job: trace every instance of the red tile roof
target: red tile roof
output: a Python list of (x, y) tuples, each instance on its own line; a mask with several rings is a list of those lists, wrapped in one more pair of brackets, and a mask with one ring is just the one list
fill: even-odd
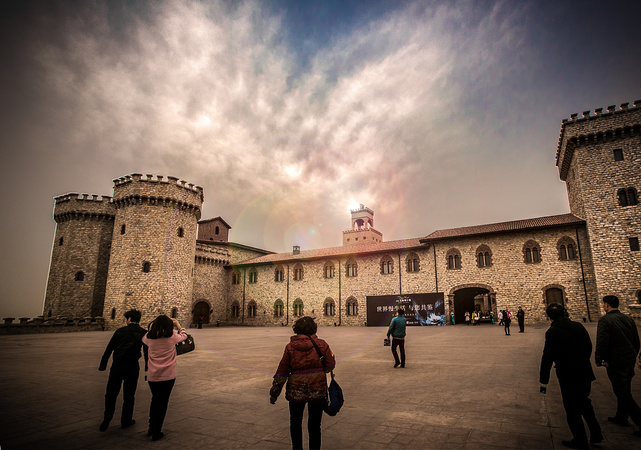
[(420, 242), (419, 238), (411, 239), (345, 246), (302, 251), (296, 255), (289, 253), (270, 254), (242, 262), (238, 265), (276, 263), (293, 262), (299, 260), (304, 260), (328, 258), (347, 257), (373, 253), (403, 250), (424, 247)]
[(440, 230), (435, 231), (424, 238), (420, 239), (420, 243), (427, 243), (440, 240), (488, 234), (509, 232), (552, 227), (566, 225), (580, 225), (586, 222), (572, 214), (559, 215), (542, 217), (490, 224)]

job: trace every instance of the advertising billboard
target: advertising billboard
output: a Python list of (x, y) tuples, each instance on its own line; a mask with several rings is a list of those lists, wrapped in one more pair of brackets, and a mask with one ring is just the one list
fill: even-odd
[(421, 293), (416, 294), (373, 296), (366, 296), (367, 306), (367, 326), (388, 326), (391, 320), (396, 315), (396, 311), (400, 306), (405, 310), (404, 317), (406, 318), (408, 326), (438, 326), (445, 325), (444, 293)]

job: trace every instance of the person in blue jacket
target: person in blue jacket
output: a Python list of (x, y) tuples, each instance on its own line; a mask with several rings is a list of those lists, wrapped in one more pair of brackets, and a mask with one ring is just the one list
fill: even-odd
[[(391, 321), (387, 334), (388, 340), (392, 335), (392, 343), (391, 348), (395, 361), (394, 368), (400, 367), (405, 368), (405, 356), (404, 341), (406, 334), (406, 325), (407, 321), (404, 317), (404, 310), (400, 307), (397, 311), (397, 315)], [(397, 351), (397, 346), (400, 350), (400, 361)]]

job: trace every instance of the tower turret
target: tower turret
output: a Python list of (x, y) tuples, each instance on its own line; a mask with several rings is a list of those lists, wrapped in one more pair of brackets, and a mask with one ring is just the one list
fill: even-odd
[(373, 210), (369, 209), (362, 204), (358, 208), (351, 210), (351, 219), (352, 225), (351, 229), (343, 232), (343, 246), (355, 245), (359, 244), (368, 243), (382, 242), (383, 238), (381, 233), (373, 228), (374, 223), (373, 218), (374, 214)]

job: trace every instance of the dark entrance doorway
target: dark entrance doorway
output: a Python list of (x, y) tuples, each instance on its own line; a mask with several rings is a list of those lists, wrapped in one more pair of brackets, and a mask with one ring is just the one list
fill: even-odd
[(552, 303), (557, 303), (564, 306), (563, 292), (561, 289), (557, 288), (550, 288), (545, 291), (547, 305), (548, 305)]
[(193, 312), (193, 318), (192, 323), (196, 324), (200, 323), (205, 324), (210, 324), (210, 307), (208, 303), (204, 301), (200, 301), (194, 305)]
[(454, 294), (454, 308), (455, 324), (465, 324), (465, 313), (467, 310), (471, 314), (475, 308), (475, 296), (476, 298), (476, 306), (480, 308), (483, 312), (489, 313), (492, 309), (491, 303), (488, 299), (485, 303), (478, 300), (485, 294), (491, 292), (487, 289), (479, 287), (470, 287), (457, 290)]

